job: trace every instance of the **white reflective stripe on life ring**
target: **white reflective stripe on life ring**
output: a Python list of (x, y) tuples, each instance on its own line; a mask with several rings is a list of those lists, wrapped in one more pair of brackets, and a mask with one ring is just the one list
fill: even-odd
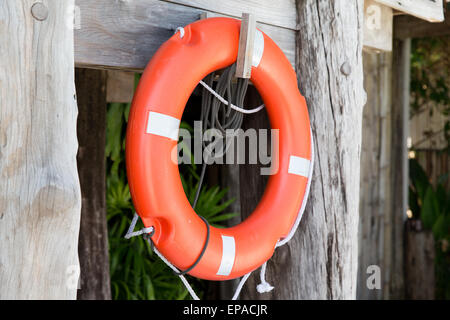
[(146, 133), (166, 137), (173, 140), (178, 141), (178, 135), (180, 123), (180, 120), (171, 116), (155, 112), (150, 111), (148, 117), (146, 131)]
[(253, 51), (252, 62), (252, 66), (254, 67), (258, 67), (262, 58), (264, 50), (264, 37), (261, 31), (257, 30), (256, 30), (255, 34)]
[(310, 160), (304, 158), (291, 155), (289, 161), (288, 173), (297, 175), (309, 178)]
[(236, 250), (235, 245), (235, 241), (234, 237), (230, 236), (226, 236), (222, 235), (222, 255), (221, 262), (219, 268), (217, 272), (217, 275), (227, 276), (231, 273), (234, 263)]

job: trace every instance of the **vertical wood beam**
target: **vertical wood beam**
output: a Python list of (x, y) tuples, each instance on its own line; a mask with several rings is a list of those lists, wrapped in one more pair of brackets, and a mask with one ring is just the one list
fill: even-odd
[(391, 160), (392, 164), (391, 171), (392, 208), (390, 220), (390, 239), (387, 240), (392, 244), (392, 250), (390, 253), (390, 280), (389, 297), (385, 298), (398, 299), (404, 298), (404, 230), (406, 218), (406, 212), (408, 204), (408, 163), (407, 140), (409, 132), (410, 78), (410, 64), (411, 38), (403, 40), (394, 39), (393, 60), (392, 106), (392, 127)]
[(54, 0), (40, 1), (39, 9), (32, 14), (31, 9), (35, 1), (31, 0), (0, 1), (0, 83), (0, 284), (0, 299), (76, 299), (79, 266), (77, 248), (80, 220), (80, 188), (76, 165), (77, 141), (76, 131), (77, 107), (75, 96), (73, 30), (70, 14), (74, 4), (73, 0), (62, 1)]
[[(364, 108), (363, 117), (362, 145), (361, 152), (360, 206), (358, 276), (357, 299), (383, 299), (384, 282), (390, 280), (385, 275), (389, 267), (386, 263), (385, 254), (389, 252), (391, 244), (384, 241), (385, 232), (392, 207), (391, 202), (390, 182), (391, 122), (390, 114), (391, 102), (392, 53), (383, 53), (363, 52), (364, 66), (364, 87), (367, 94), (367, 102)], [(381, 288), (367, 288), (367, 279), (371, 274), (366, 273), (371, 265), (379, 266), (381, 273)]]
[(81, 187), (82, 200), (80, 233), (79, 244), (80, 272), (81, 281), (77, 296), (77, 300), (107, 300), (111, 298), (108, 245), (108, 236), (106, 214), (106, 175), (105, 152), (106, 120), (106, 71), (76, 68), (75, 79), (79, 112), (77, 127), (79, 146), (79, 151), (77, 157), (78, 169)]
[[(298, 230), (290, 242), (284, 246), (277, 249), (268, 264), (266, 278), (276, 288), (269, 293), (259, 294), (255, 293), (255, 285), (259, 282), (258, 275), (253, 275), (242, 294), (242, 298), (259, 299), (354, 299), (356, 295), (357, 265), (358, 259), (358, 239), (360, 164), (362, 117), (363, 106), (366, 98), (363, 87), (362, 40), (363, 2), (305, 0), (297, 2), (298, 21), (300, 30), (297, 40), (297, 71), (300, 90), (307, 100), (314, 140), (315, 159), (312, 183), (307, 206)], [(258, 177), (260, 182), (249, 184), (259, 172), (251, 172), (250, 168), (241, 171), (241, 207), (243, 212), (253, 210), (262, 193), (261, 182), (263, 177)], [(243, 187), (243, 182), (247, 183), (247, 188)], [(251, 194), (253, 201), (247, 199)]]

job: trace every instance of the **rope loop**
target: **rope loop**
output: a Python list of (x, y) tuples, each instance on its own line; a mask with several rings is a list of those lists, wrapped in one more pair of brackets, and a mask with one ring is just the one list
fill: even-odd
[(180, 32), (180, 38), (182, 39), (184, 37), (185, 33), (185, 31), (183, 27), (177, 27), (174, 33), (175, 34), (178, 32)]
[(226, 100), (216, 92), (213, 88), (208, 85), (202, 80), (199, 83), (212, 94), (221, 102), (229, 107), (234, 110), (244, 114), (250, 114), (255, 113), (261, 110), (266, 106), (263, 104), (253, 109), (245, 109), (237, 106), (231, 103)]
[(125, 234), (125, 239), (129, 239), (132, 237), (138, 236), (143, 234), (148, 235), (146, 234), (151, 234), (150, 237), (153, 236), (154, 232), (155, 231), (153, 226), (149, 227), (146, 227), (138, 231), (134, 231), (135, 227), (136, 224), (138, 219), (138, 215), (136, 214), (135, 214), (130, 225), (126, 235)]

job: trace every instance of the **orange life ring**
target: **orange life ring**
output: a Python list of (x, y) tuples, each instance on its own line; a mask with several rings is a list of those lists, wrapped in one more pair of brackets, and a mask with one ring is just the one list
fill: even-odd
[[(137, 211), (146, 227), (154, 226), (155, 230), (152, 239), (158, 250), (172, 263), (181, 270), (189, 268), (198, 258), (204, 247), (207, 235), (207, 227), (192, 208), (183, 190), (178, 167), (171, 159), (171, 151), (177, 144), (179, 123), (188, 99), (194, 89), (205, 76), (214, 71), (231, 65), (237, 58), (240, 27), (240, 21), (232, 18), (211, 18), (198, 21), (185, 27), (183, 37), (177, 33), (161, 46), (145, 69), (133, 99), (127, 130), (126, 147), (127, 174), (133, 202)], [(311, 154), (311, 136), (308, 112), (305, 100), (298, 90), (296, 74), (287, 58), (273, 41), (257, 29), (257, 48), (251, 75), (251, 80), (263, 99), (273, 129), (279, 129), (279, 155), (278, 172), (270, 177), (262, 199), (252, 214), (239, 225), (224, 229), (210, 227), (210, 238), (205, 253), (189, 274), (199, 278), (211, 280), (223, 280), (237, 278), (257, 268), (271, 257), (278, 241), (287, 235), (293, 226), (303, 202), (307, 185)]]

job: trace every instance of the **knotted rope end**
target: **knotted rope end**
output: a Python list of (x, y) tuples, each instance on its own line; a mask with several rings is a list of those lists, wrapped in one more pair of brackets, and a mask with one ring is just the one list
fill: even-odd
[(261, 282), (263, 283), (258, 284), (256, 288), (259, 294), (260, 293), (266, 293), (271, 291), (275, 288), (274, 287), (270, 285), (270, 284), (266, 282)]

